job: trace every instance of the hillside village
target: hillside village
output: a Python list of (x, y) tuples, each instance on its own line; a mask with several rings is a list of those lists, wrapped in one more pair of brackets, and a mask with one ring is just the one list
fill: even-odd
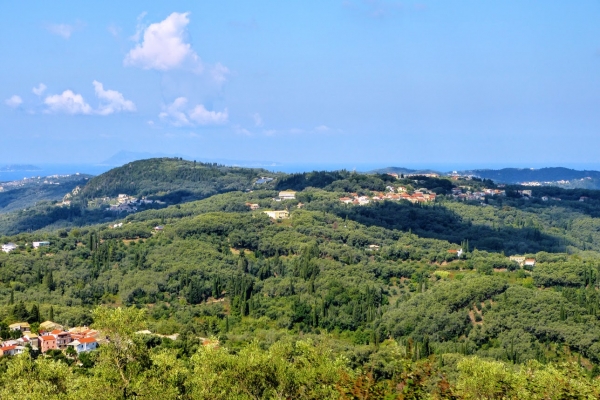
[(25, 352), (28, 347), (33, 351), (39, 352), (43, 354), (53, 350), (63, 351), (67, 354), (77, 354), (94, 350), (98, 348), (100, 342), (106, 341), (106, 338), (100, 338), (98, 331), (91, 329), (86, 326), (78, 326), (67, 330), (61, 325), (48, 320), (38, 325), (37, 333), (33, 331), (31, 325), (26, 322), (17, 322), (8, 326), (11, 339), (0, 342), (0, 356), (13, 356)]

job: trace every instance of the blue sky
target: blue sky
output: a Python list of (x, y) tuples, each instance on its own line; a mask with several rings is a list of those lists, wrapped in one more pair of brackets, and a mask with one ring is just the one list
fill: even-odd
[(243, 160), (266, 160), (297, 164), (463, 165), (468, 166), (502, 165), (541, 166), (597, 164), (600, 141), (600, 1), (557, 2), (539, 1), (437, 1), (401, 2), (376, 0), (255, 2), (228, 1), (212, 2), (185, 1), (153, 2), (108, 0), (101, 2), (62, 1), (50, 2), (2, 2), (0, 84), (0, 163), (96, 163), (122, 150), (186, 154), (195, 158), (221, 158)]

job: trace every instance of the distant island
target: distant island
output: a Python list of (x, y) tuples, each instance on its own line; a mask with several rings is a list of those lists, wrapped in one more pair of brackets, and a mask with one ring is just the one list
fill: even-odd
[(42, 170), (40, 167), (32, 165), (26, 164), (11, 164), (13, 165), (8, 165), (0, 166), (0, 172), (10, 172), (29, 171), (38, 171)]

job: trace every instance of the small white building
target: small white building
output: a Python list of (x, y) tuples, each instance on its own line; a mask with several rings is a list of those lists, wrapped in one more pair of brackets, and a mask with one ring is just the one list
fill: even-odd
[(18, 248), (19, 247), (15, 244), (11, 242), (12, 243), (3, 244), (2, 247), (2, 251), (6, 253), (9, 253), (14, 250)]
[(285, 219), (289, 218), (289, 212), (286, 210), (277, 210), (275, 211), (262, 211), (266, 214), (271, 218), (274, 219)]
[(529, 259), (525, 259), (524, 264), (526, 266), (535, 266), (536, 262), (536, 260), (531, 258)]
[(291, 200), (295, 199), (296, 192), (295, 191), (287, 190), (285, 191), (283, 191), (279, 192), (279, 198), (282, 200)]
[(50, 242), (48, 241), (36, 241), (38, 242), (33, 242), (32, 244), (34, 248), (44, 247), (48, 247), (50, 244)]
[(90, 337), (86, 337), (76, 340), (75, 340), (68, 344), (67, 346), (73, 346), (75, 350), (79, 353), (86, 352), (94, 350), (98, 347), (98, 343), (95, 338)]

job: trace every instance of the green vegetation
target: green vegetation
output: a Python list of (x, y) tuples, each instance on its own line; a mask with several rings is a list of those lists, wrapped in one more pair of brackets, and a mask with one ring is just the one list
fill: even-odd
[(266, 170), (222, 166), (217, 164), (209, 164), (170, 158), (136, 161), (111, 170), (90, 180), (89, 184), (84, 188), (79, 198), (83, 200), (88, 200), (105, 196), (114, 197), (122, 193), (137, 197), (147, 196), (165, 201), (172, 204), (204, 198), (219, 193), (238, 190), (244, 190), (252, 187), (258, 176), (275, 176)]
[[(104, 223), (84, 224), (88, 209), (81, 215), (80, 227), (69, 226), (2, 237), (19, 245), (19, 249), (0, 257), (0, 334), (5, 340), (13, 335), (7, 325), (24, 319), (34, 326), (47, 318), (68, 326), (91, 324), (112, 339), (98, 351), (77, 361), (61, 354), (40, 355), (32, 353), (0, 361), (2, 398), (48, 396), (71, 399), (89, 393), (102, 398), (409, 398), (597, 398), (600, 393), (600, 236), (595, 215), (600, 206), (594, 192), (587, 202), (567, 198), (554, 203), (508, 195), (475, 202), (452, 200), (450, 181), (442, 178), (395, 180), (387, 175), (362, 175), (341, 171), (279, 176), (272, 186), (255, 186), (253, 191), (231, 191), (224, 183), (212, 182), (224, 194), (125, 216), (119, 228)], [(439, 193), (437, 203), (424, 205), (387, 201), (361, 206), (345, 205), (338, 199), (348, 193), (368, 194), (385, 190), (388, 185), (406, 187), (408, 191), (423, 187)], [(290, 209), (290, 218), (273, 222), (260, 209), (252, 212), (246, 203), (258, 204), (263, 209)], [(278, 189), (298, 189), (297, 200), (273, 201)], [(535, 266), (521, 266), (507, 257), (516, 253), (536, 260)], [(179, 339), (133, 334), (144, 328), (161, 335), (179, 334)], [(458, 181), (477, 190), (490, 183), (481, 181)], [(49, 248), (31, 249), (33, 240), (50, 240)], [(116, 178), (109, 186), (118, 193), (122, 187)], [(248, 185), (257, 176), (247, 173)], [(463, 248), (462, 255), (448, 251)]]
[(39, 202), (50, 202), (62, 200), (65, 195), (70, 192), (78, 186), (83, 187), (92, 176), (80, 174), (78, 175), (60, 176), (40, 178), (40, 179), (35, 178), (24, 180), (2, 183), (0, 193), (0, 214), (4, 214), (12, 211), (25, 209), (34, 206)]

